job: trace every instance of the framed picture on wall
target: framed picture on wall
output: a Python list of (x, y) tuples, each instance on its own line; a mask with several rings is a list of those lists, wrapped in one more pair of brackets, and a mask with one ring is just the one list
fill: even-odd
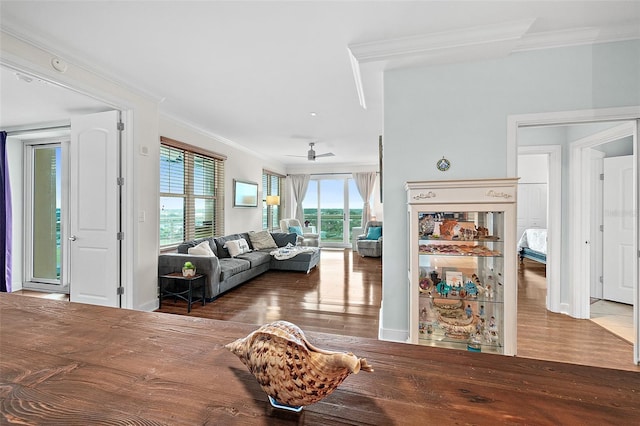
[(258, 184), (254, 182), (245, 181), (234, 179), (233, 182), (233, 187), (234, 207), (258, 207)]

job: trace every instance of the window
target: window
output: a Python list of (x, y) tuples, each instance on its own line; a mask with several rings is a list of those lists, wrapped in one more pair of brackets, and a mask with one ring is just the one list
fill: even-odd
[(353, 178), (349, 175), (336, 174), (335, 176), (324, 177), (318, 176), (311, 176), (303, 204), (305, 221), (309, 221), (310, 226), (316, 226), (316, 231), (320, 233), (323, 244), (327, 246), (341, 246), (349, 244), (353, 228), (363, 226), (361, 222), (363, 202)]
[(277, 196), (282, 197), (283, 193), (283, 188), (284, 176), (263, 169), (262, 180), (262, 188), (263, 216), (262, 221), (263, 229), (278, 229), (281, 218), (281, 212), (282, 198), (280, 198), (280, 205), (267, 205), (266, 198), (268, 196)]
[(160, 247), (174, 246), (184, 241), (201, 238), (224, 235), (224, 162), (226, 157), (205, 151), (161, 136), (160, 159)]

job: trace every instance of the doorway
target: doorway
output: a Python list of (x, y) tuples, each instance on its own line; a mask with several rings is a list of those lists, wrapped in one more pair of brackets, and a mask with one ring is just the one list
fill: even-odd
[(346, 248), (351, 247), (350, 238), (353, 228), (361, 226), (362, 210), (362, 201), (354, 180), (350, 174), (333, 174), (329, 175), (311, 175), (307, 191), (304, 200), (304, 219), (309, 222), (309, 226), (319, 234), (321, 246), (326, 247)]
[[(565, 161), (563, 166), (562, 187), (566, 188), (559, 211), (562, 215), (561, 220), (568, 225), (559, 237), (562, 241), (561, 250), (556, 257), (563, 265), (561, 273), (561, 285), (559, 289), (560, 312), (576, 318), (588, 318), (590, 297), (590, 261), (592, 252), (590, 248), (591, 229), (590, 218), (584, 216), (592, 210), (590, 204), (586, 202), (591, 196), (589, 189), (589, 179), (584, 170), (588, 168), (591, 152), (587, 158), (587, 151), (580, 151), (583, 147), (563, 146), (562, 150), (568, 153), (569, 164)], [(637, 119), (640, 115), (640, 107), (629, 107), (603, 110), (592, 110), (555, 113), (533, 114), (509, 117), (508, 132), (508, 144), (510, 152), (508, 167), (508, 175), (517, 176), (516, 160), (521, 129), (542, 126), (565, 126), (590, 123), (601, 125), (606, 122), (611, 122), (615, 125), (625, 120), (632, 120), (633, 129), (637, 129)], [(633, 319), (635, 326), (634, 337), (633, 362), (638, 364), (638, 290), (635, 294)], [(634, 214), (634, 247), (637, 247), (638, 235), (638, 217)], [(637, 259), (634, 255), (635, 264), (633, 274), (634, 287), (637, 287), (638, 277)], [(636, 189), (638, 176), (634, 173), (633, 181)], [(634, 155), (634, 168), (637, 169), (638, 158)], [(634, 200), (635, 211), (637, 211), (637, 196)], [(634, 152), (637, 152), (637, 139), (634, 143)], [(580, 138), (574, 137), (570, 140), (576, 141)]]
[[(15, 200), (12, 204), (13, 229), (12, 254), (12, 291), (36, 286), (36, 290), (71, 294), (71, 301), (119, 307), (122, 291), (123, 252), (120, 231), (123, 227), (123, 216), (120, 209), (124, 194), (124, 182), (120, 160), (123, 143), (122, 123), (118, 124), (120, 113), (115, 107), (44, 78), (40, 78), (33, 72), (3, 66), (0, 69), (5, 100), (12, 105), (12, 114), (2, 114), (2, 128), (7, 131), (7, 157), (9, 165), (11, 190)], [(95, 236), (100, 227), (110, 229), (109, 245), (116, 247), (105, 256), (104, 246)], [(109, 190), (109, 199), (103, 198), (104, 204), (96, 203), (106, 183), (115, 187)], [(89, 127), (83, 125), (92, 118), (103, 117), (108, 116), (109, 123), (92, 121)], [(116, 284), (103, 295), (99, 283)], [(19, 193), (29, 196), (15, 198)], [(107, 131), (112, 135), (108, 140)]]
[(69, 294), (69, 288), (66, 276), (68, 259), (64, 237), (65, 229), (64, 225), (68, 212), (66, 201), (68, 197), (68, 187), (62, 184), (63, 179), (68, 182), (67, 174), (69, 135), (58, 138), (33, 140), (25, 142), (24, 157), (25, 180), (24, 187), (25, 235), (24, 242), (24, 270), (25, 276), (23, 288), (27, 289)]

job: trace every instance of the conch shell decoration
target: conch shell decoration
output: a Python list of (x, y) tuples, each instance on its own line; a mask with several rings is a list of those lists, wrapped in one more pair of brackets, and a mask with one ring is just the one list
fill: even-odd
[(241, 359), (255, 377), (273, 405), (282, 408), (299, 411), (305, 406), (319, 401), (334, 391), (350, 373), (356, 374), (361, 370), (372, 373), (373, 369), (365, 359), (359, 358), (351, 353), (333, 352), (317, 348), (307, 341), (301, 329), (292, 323), (284, 321), (277, 321), (261, 327), (247, 336), (224, 346)]

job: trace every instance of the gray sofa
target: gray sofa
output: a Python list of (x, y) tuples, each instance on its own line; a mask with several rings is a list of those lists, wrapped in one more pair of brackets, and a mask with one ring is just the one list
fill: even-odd
[[(183, 243), (177, 248), (177, 252), (159, 254), (158, 269), (159, 276), (180, 271), (186, 261), (191, 261), (195, 266), (198, 273), (206, 274), (205, 298), (210, 301), (227, 291), (271, 269), (308, 272), (319, 263), (320, 255), (320, 249), (301, 253), (290, 259), (278, 260), (269, 254), (274, 248), (254, 250), (248, 232), (220, 237), (199, 239)], [(245, 238), (252, 251), (232, 257), (224, 246), (227, 241), (240, 239)], [(278, 247), (283, 247), (290, 243), (295, 246), (297, 237), (295, 233), (276, 233), (270, 233)], [(195, 246), (207, 239), (215, 257), (192, 255), (188, 254), (188, 249)]]

